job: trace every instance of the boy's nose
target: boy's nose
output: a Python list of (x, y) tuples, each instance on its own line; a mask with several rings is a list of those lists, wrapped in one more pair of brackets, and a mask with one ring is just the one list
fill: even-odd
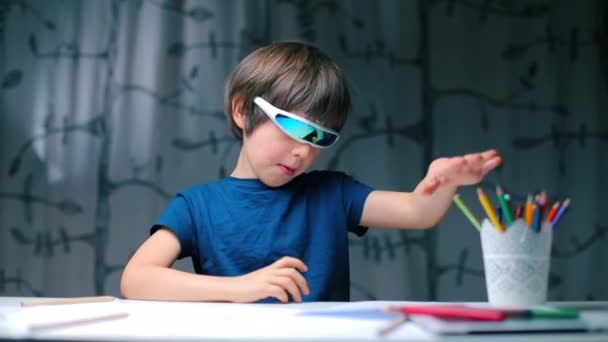
[(315, 148), (308, 144), (298, 142), (292, 150), (293, 154), (301, 158), (305, 158), (309, 156), (313, 153)]

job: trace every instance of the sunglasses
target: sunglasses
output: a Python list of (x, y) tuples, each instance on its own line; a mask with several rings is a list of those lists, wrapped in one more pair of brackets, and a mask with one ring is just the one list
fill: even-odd
[(325, 128), (313, 122), (299, 116), (280, 109), (275, 107), (260, 97), (256, 97), (253, 102), (286, 134), (297, 141), (311, 145), (320, 148), (326, 148), (331, 146), (339, 139), (339, 134), (331, 129)]

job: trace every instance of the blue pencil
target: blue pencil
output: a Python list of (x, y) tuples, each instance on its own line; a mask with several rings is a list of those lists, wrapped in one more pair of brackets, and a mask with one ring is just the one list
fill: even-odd
[(540, 232), (540, 225), (541, 209), (539, 205), (537, 203), (535, 206), (534, 204), (533, 219), (533, 223), (532, 227), (533, 231), (537, 233)]
[(503, 218), (502, 207), (500, 206), (499, 205), (496, 209), (497, 217), (498, 221), (502, 223), (503, 222)]
[(570, 200), (568, 197), (562, 204), (559, 209), (553, 220), (551, 221), (553, 228), (557, 224), (566, 211), (570, 204)]

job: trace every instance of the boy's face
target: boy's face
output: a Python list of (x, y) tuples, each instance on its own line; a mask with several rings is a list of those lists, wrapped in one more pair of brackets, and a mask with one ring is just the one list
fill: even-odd
[[(265, 184), (272, 187), (282, 186), (307, 170), (319, 155), (320, 149), (293, 139), (285, 133), (269, 119), (255, 128), (251, 134), (243, 136), (243, 144), (236, 169), (232, 175), (241, 178), (258, 178)], [(245, 123), (235, 118), (239, 126)]]

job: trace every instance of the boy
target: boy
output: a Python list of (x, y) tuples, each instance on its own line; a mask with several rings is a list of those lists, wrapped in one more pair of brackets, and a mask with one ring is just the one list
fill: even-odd
[[(376, 191), (340, 172), (321, 171), (305, 172), (322, 150), (334, 144), (350, 110), (350, 96), (343, 73), (327, 56), (314, 46), (296, 42), (278, 42), (254, 51), (235, 68), (226, 85), (226, 114), (234, 133), (243, 141), (236, 166), (230, 177), (182, 191), (167, 207), (151, 230), (151, 235), (136, 252), (125, 268), (121, 281), (121, 291), (126, 298), (164, 300), (250, 302), (263, 301), (349, 301), (348, 231), (362, 235), (369, 226), (387, 228), (426, 228), (434, 226), (446, 212), (458, 186), (477, 183), (502, 161), (494, 150), (452, 158), (440, 158), (431, 163), (427, 174), (412, 193)], [(170, 269), (175, 259), (191, 256), (196, 274)]]

